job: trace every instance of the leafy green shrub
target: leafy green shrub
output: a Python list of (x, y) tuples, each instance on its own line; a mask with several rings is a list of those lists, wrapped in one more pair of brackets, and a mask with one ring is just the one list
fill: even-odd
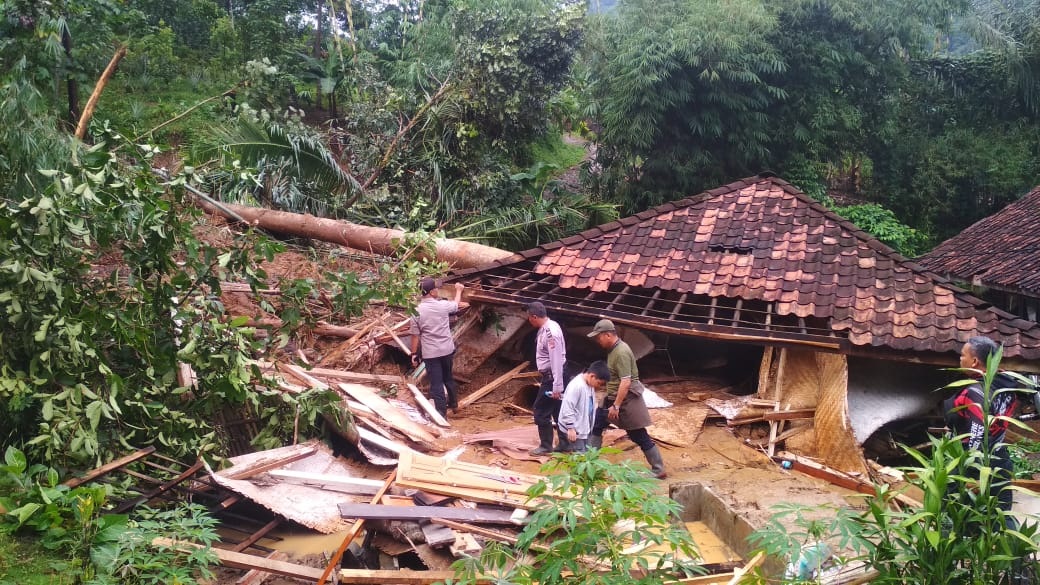
[[(880, 573), (876, 583), (965, 584), (977, 585), (1035, 583), (1035, 555), (1040, 545), (1040, 529), (1035, 521), (1019, 524), (1003, 510), (991, 487), (995, 480), (990, 461), (991, 450), (966, 451), (959, 437), (933, 437), (926, 452), (904, 447), (917, 465), (904, 468), (909, 483), (923, 492), (921, 507), (896, 508), (893, 501), (896, 492), (880, 485), (875, 495), (866, 498), (866, 511), (859, 514), (840, 509), (831, 520), (814, 520), (810, 525), (799, 515), (793, 524), (812, 527), (803, 531), (793, 530), (783, 520), (798, 508), (781, 509), (767, 526), (754, 534), (751, 539), (765, 551), (787, 559), (798, 558), (793, 554), (812, 540), (831, 541), (838, 549), (846, 552), (841, 561), (862, 561)], [(989, 403), (992, 398), (991, 386), (1000, 358), (1000, 351), (989, 359), (986, 375), (981, 381), (986, 399), (982, 409), (985, 429), (990, 427)], [(962, 386), (975, 380), (954, 383)]]
[[(587, 452), (556, 456), (542, 468), (551, 474), (528, 491), (529, 497), (542, 500), (513, 547), (491, 542), (478, 557), (460, 560), (454, 566), (459, 584), (475, 583), (478, 576), (490, 576), (495, 582), (530, 585), (536, 583), (547, 585), (568, 583), (633, 584), (658, 584), (673, 579), (674, 573), (696, 573), (698, 555), (691, 537), (684, 527), (674, 524), (680, 510), (679, 503), (655, 493), (659, 483), (632, 462), (612, 463), (601, 457), (601, 451), (593, 449)], [(643, 545), (655, 545), (653, 552), (634, 553)]]
[[(73, 488), (60, 484), (57, 471), (39, 464), (29, 465), (24, 454), (9, 446), (0, 469), (0, 509), (7, 512), (0, 517), (0, 534), (34, 533), (45, 548), (59, 552), (66, 558), (64, 572), (71, 576), (71, 582), (94, 585), (113, 584), (166, 583), (194, 584), (196, 576), (212, 577), (209, 567), (217, 561), (209, 546), (219, 538), (215, 530), (216, 522), (201, 506), (190, 504), (162, 511), (146, 509), (135, 517), (103, 513), (111, 489), (107, 486), (81, 486)], [(200, 545), (183, 548), (153, 543), (159, 537)]]
[(925, 234), (900, 222), (893, 212), (877, 204), (862, 204), (850, 206), (835, 208), (834, 211), (903, 255), (909, 257), (914, 257), (924, 252), (928, 248), (929, 240)]

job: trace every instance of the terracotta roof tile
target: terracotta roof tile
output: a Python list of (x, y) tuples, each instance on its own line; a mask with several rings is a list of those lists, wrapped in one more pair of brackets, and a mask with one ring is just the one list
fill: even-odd
[[(1005, 356), (1040, 360), (1040, 325), (1001, 314), (927, 270), (903, 258), (850, 223), (815, 203), (788, 183), (773, 177), (754, 177), (659, 207), (520, 254), (538, 260), (533, 269), (538, 274), (559, 275), (558, 287), (605, 291), (612, 285), (641, 287), (682, 294), (700, 295), (761, 300), (775, 305), (775, 312), (816, 319), (855, 345), (917, 351), (957, 352), (964, 339), (977, 333), (1000, 331), (1005, 341)], [(485, 270), (492, 271), (509, 262), (499, 262)], [(1040, 224), (1040, 213), (1034, 213), (1035, 222)], [(1040, 265), (1035, 272), (1040, 286)]]

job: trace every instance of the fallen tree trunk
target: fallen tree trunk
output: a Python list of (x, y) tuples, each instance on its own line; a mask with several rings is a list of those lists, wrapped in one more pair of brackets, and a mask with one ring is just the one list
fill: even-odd
[[(364, 226), (343, 221), (317, 217), (307, 214), (301, 214), (223, 203), (219, 207), (199, 197), (198, 204), (208, 212), (234, 220), (240, 220), (266, 231), (315, 239), (379, 254), (390, 255), (396, 251), (400, 242), (404, 240), (406, 232), (392, 229)], [(439, 239), (435, 241), (437, 259), (451, 264), (453, 268), (468, 268), (480, 266), (512, 256), (511, 252), (475, 243), (450, 239)]]

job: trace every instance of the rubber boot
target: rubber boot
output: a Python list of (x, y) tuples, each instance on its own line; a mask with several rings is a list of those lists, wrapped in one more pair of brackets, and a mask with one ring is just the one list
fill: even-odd
[(539, 456), (551, 454), (553, 450), (553, 440), (554, 434), (552, 425), (538, 425), (538, 431), (540, 443), (538, 447), (530, 451), (529, 454), (533, 456)]
[(663, 459), (658, 447), (655, 445), (643, 453), (651, 467), (651, 471), (657, 479), (665, 479), (667, 476), (664, 466)]
[(587, 439), (587, 448), (594, 448), (598, 449), (602, 447), (602, 442), (603, 438), (602, 435), (598, 435), (590, 434)]

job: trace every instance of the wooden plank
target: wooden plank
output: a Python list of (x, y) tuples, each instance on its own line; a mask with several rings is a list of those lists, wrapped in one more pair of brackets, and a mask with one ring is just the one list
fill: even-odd
[[(463, 523), (452, 520), (441, 518), (434, 518), (430, 520), (432, 523), (446, 526), (454, 530), (471, 533), (489, 539), (510, 544), (515, 544), (519, 541), (516, 536), (504, 533), (500, 531)], [(548, 548), (537, 544), (532, 544), (531, 548), (535, 550), (546, 550)]]
[(786, 420), (809, 419), (814, 418), (815, 414), (815, 408), (806, 408), (808, 409), (785, 410), (781, 411), (779, 410), (763, 414), (761, 418), (767, 421), (781, 421)]
[(399, 479), (396, 483), (398, 487), (419, 489), (427, 492), (460, 498), (475, 502), (493, 504), (533, 510), (540, 500), (528, 501), (528, 497), (523, 492), (495, 491), (481, 489), (458, 487), (415, 480)]
[(434, 428), (428, 429), (414, 422), (402, 411), (377, 394), (371, 388), (355, 384), (338, 383), (338, 386), (343, 392), (357, 400), (377, 413), (385, 422), (411, 439), (423, 443), (433, 443), (441, 432)]
[(285, 363), (280, 363), (279, 368), (290, 373), (314, 389), (325, 390), (329, 390), (329, 385), (313, 376), (302, 368), (293, 364)]
[(435, 407), (418, 388), (418, 387), (411, 383), (407, 383), (408, 388), (410, 389), (416, 402), (427, 414), (433, 422), (443, 427), (451, 427), (450, 423), (437, 411)]
[(395, 506), (391, 505), (342, 502), (337, 504), (342, 518), (349, 519), (361, 518), (368, 520), (408, 520), (417, 521), (438, 518), (484, 524), (514, 524), (511, 518), (512, 510), (507, 510), (459, 508), (440, 506)]
[(752, 571), (764, 562), (766, 557), (765, 552), (758, 552), (743, 568), (733, 570), (734, 575), (727, 585), (738, 585), (744, 576)]
[(442, 548), (453, 543), (456, 539), (456, 535), (454, 531), (442, 525), (436, 525), (428, 522), (421, 524), (421, 530), (428, 546), (435, 548)]
[[(321, 577), (322, 573), (321, 569), (273, 559), (269, 559), (257, 556), (213, 547), (212, 550), (220, 562), (225, 566), (250, 570), (254, 569), (261, 570), (268, 573), (312, 581)], [(174, 548), (186, 551), (205, 547), (195, 543), (159, 537), (153, 540), (152, 545)]]
[[(236, 585), (261, 585), (267, 578), (271, 576), (271, 573), (257, 569), (251, 569), (236, 581)], [(269, 560), (283, 561), (287, 561), (288, 557), (284, 552), (278, 551), (273, 551), (265, 557)]]
[(262, 456), (248, 464), (241, 466), (236, 466), (216, 473), (228, 479), (246, 479), (264, 472), (282, 467), (292, 462), (308, 457), (317, 451), (317, 447), (311, 443), (306, 443), (283, 450), (279, 455)]
[[(378, 570), (356, 569), (341, 569), (339, 573), (339, 583), (343, 585), (432, 585), (439, 582), (453, 582), (457, 580), (456, 572), (449, 570), (425, 570), (421, 571), (409, 570)], [(493, 582), (491, 578), (485, 577), (477, 577), (475, 585), (489, 585)]]
[(307, 371), (312, 375), (341, 381), (345, 381), (365, 383), (391, 383), (402, 384), (406, 382), (404, 376), (384, 375), (358, 372), (316, 367)]
[(236, 545), (233, 550), (236, 552), (242, 552), (254, 544), (275, 528), (282, 522), (282, 518), (276, 517), (255, 532), (249, 535), (249, 537)]
[(123, 457), (110, 462), (92, 470), (83, 476), (67, 480), (61, 484), (70, 488), (74, 488), (94, 480), (105, 475), (114, 470), (125, 466), (153, 453), (157, 449), (153, 446), (149, 446)]
[(463, 408), (473, 403), (489, 394), (504, 384), (512, 380), (514, 376), (530, 366), (530, 362), (526, 361), (476, 391), (468, 395), (463, 399), (459, 401), (459, 409)]
[(385, 450), (398, 454), (402, 452), (411, 450), (407, 446), (385, 438), (369, 430), (359, 426), (357, 429), (360, 439), (377, 446)]
[[(324, 585), (334, 570), (340, 563), (345, 552), (351, 543), (364, 526), (365, 522), (363, 519), (355, 522), (349, 530), (340, 546), (330, 560), (324, 571), (321, 572), (316, 585)], [(380, 491), (372, 497), (371, 503), (375, 503), (379, 502), (393, 484), (397, 474), (396, 470), (390, 473)]]
[(339, 491), (347, 493), (362, 495), (372, 495), (378, 492), (383, 483), (382, 481), (338, 475), (333, 475), (287, 470), (271, 470), (268, 475), (285, 483), (300, 485), (308, 485), (321, 487), (328, 486), (334, 487)]
[(860, 493), (873, 495), (875, 491), (873, 485), (861, 480), (854, 478), (843, 473), (807, 459), (786, 452), (782, 452), (773, 458), (776, 462), (789, 461), (792, 469), (813, 477), (824, 480), (834, 485)]

